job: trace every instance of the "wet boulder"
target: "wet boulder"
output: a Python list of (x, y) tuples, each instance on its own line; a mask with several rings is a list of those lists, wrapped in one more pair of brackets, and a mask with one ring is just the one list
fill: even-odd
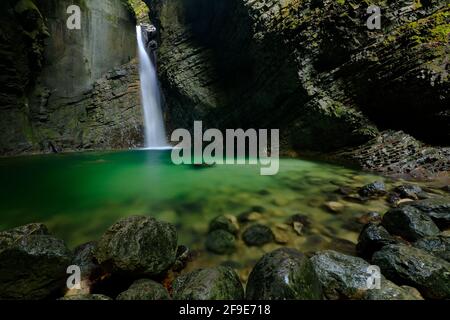
[(389, 210), (383, 217), (382, 224), (391, 234), (397, 235), (409, 241), (415, 241), (424, 237), (437, 235), (440, 231), (439, 229), (429, 216), (425, 215), (419, 210), (411, 206), (403, 206)]
[(0, 233), (0, 299), (16, 299), (37, 300), (47, 298), (61, 294), (66, 287), (67, 267), (70, 265), (72, 257), (70, 252), (63, 241), (47, 234), (47, 229), (42, 225), (29, 225)]
[(173, 284), (173, 298), (176, 300), (242, 300), (244, 297), (244, 291), (238, 276), (234, 270), (228, 267), (221, 266), (212, 268), (199, 269), (176, 278)]
[(219, 254), (230, 254), (236, 250), (236, 239), (234, 235), (224, 230), (215, 230), (209, 233), (207, 237), (205, 245), (207, 250), (214, 253)]
[(358, 194), (362, 197), (367, 198), (376, 198), (382, 196), (383, 196), (387, 193), (385, 184), (380, 181), (376, 181), (374, 182), (366, 185), (362, 187), (358, 190)]
[(252, 300), (317, 300), (322, 299), (322, 289), (319, 281), (310, 260), (303, 254), (295, 249), (287, 248), (281, 248), (264, 255), (257, 263), (250, 274), (246, 289), (246, 298)]
[(383, 275), (394, 282), (398, 284), (410, 285), (418, 289), (425, 298), (436, 299), (450, 299), (450, 263), (444, 260), (434, 256), (420, 249), (403, 245), (389, 245), (384, 247), (373, 255), (372, 262), (381, 268)]
[(380, 289), (372, 289), (367, 291), (364, 297), (364, 300), (423, 300), (423, 298), (418, 290), (412, 287), (406, 286), (398, 286), (392, 282), (386, 279), (383, 280), (383, 286), (380, 287)]
[(360, 234), (358, 239), (358, 243), (356, 249), (358, 254), (362, 257), (370, 259), (372, 257), (373, 253), (379, 250), (384, 246), (390, 244), (394, 244), (398, 242), (394, 237), (390, 235), (388, 231), (381, 225), (376, 223), (368, 223), (363, 229)]
[(415, 248), (416, 247), (443, 259), (450, 262), (450, 236), (438, 235), (438, 236), (422, 238), (413, 244)]
[(395, 188), (394, 191), (397, 194), (403, 199), (406, 198), (410, 199), (417, 200), (420, 198), (421, 194), (423, 191), (419, 186), (413, 185), (402, 185)]
[(274, 236), (272, 230), (268, 227), (264, 225), (259, 224), (255, 224), (253, 225), (248, 227), (244, 232), (242, 236), (243, 241), (249, 246), (261, 246), (263, 245), (274, 241)]
[(416, 201), (409, 203), (408, 205), (412, 206), (419, 210), (423, 213), (430, 217), (436, 224), (440, 229), (445, 229), (450, 227), (450, 198), (431, 198), (433, 199), (428, 199)]
[(236, 217), (232, 215), (221, 215), (212, 220), (209, 225), (209, 232), (211, 232), (217, 230), (223, 230), (228, 232), (234, 235), (237, 235), (239, 231), (239, 225)]
[(412, 295), (380, 275), (380, 288), (375, 288), (371, 287), (370, 278), (373, 274), (374, 270), (370, 264), (361, 258), (349, 256), (335, 251), (328, 250), (319, 252), (311, 258), (315, 270), (322, 285), (326, 297), (331, 300), (346, 299), (366, 299), (370, 300), (381, 299), (381, 297), (393, 299), (413, 299)]
[(135, 281), (129, 288), (129, 289), (121, 293), (117, 296), (116, 300), (169, 300), (170, 298), (168, 291), (161, 284), (149, 279), (141, 279)]
[(103, 235), (98, 243), (95, 253), (95, 257), (100, 264), (108, 270), (115, 273), (133, 276), (155, 276), (163, 273), (174, 264), (176, 256), (177, 244), (177, 234), (174, 226), (170, 223), (159, 221), (151, 217), (143, 216), (132, 216), (120, 220), (108, 229)]

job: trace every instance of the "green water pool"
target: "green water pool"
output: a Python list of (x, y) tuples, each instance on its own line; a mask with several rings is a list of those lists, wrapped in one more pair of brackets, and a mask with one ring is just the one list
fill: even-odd
[[(314, 232), (330, 242), (337, 238), (355, 242), (358, 234), (341, 227), (352, 219), (370, 211), (384, 211), (387, 207), (383, 201), (373, 201), (363, 204), (341, 201), (344, 207), (340, 214), (332, 214), (323, 207), (324, 202), (336, 200), (336, 189), (340, 186), (360, 186), (382, 178), (348, 168), (323, 163), (293, 159), (281, 159), (279, 173), (274, 176), (261, 176), (258, 165), (218, 165), (213, 167), (199, 168), (187, 165), (177, 166), (171, 163), (170, 151), (135, 150), (116, 152), (92, 152), (75, 154), (43, 155), (0, 159), (0, 210), (1, 214), (0, 229), (6, 229), (32, 222), (44, 222), (53, 234), (65, 240), (70, 247), (99, 238), (108, 227), (120, 218), (131, 215), (150, 215), (176, 224), (180, 242), (203, 252), (199, 261), (204, 264), (227, 260), (250, 261), (260, 256), (262, 252), (273, 249), (277, 244), (266, 245), (262, 248), (247, 248), (243, 245), (234, 255), (221, 257), (203, 251), (209, 221), (220, 214), (238, 215), (255, 207), (262, 207), (265, 211), (260, 222), (272, 227), (282, 223), (291, 215), (301, 213), (308, 216), (312, 222)], [(317, 241), (291, 233), (287, 244), (303, 250), (314, 250)]]

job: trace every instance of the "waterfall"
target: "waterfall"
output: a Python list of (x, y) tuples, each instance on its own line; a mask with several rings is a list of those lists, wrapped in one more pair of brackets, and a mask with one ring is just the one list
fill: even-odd
[(141, 26), (137, 26), (136, 29), (139, 54), (139, 69), (141, 86), (141, 98), (144, 114), (145, 136), (145, 148), (161, 148), (168, 147), (161, 107), (161, 94), (158, 81), (156, 69), (155, 65), (147, 53)]

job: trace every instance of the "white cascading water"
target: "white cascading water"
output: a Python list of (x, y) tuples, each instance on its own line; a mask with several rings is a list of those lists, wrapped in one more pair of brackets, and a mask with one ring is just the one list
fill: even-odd
[(141, 86), (141, 96), (144, 114), (145, 136), (145, 148), (166, 148), (168, 145), (166, 138), (165, 128), (161, 108), (161, 95), (157, 75), (156, 68), (149, 56), (146, 50), (144, 42), (144, 37), (142, 33), (141, 26), (137, 26), (136, 29), (139, 54), (139, 69)]

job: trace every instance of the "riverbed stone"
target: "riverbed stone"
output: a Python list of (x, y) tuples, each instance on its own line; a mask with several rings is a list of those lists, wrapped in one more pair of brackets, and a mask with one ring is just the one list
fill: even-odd
[(281, 248), (264, 255), (257, 263), (251, 272), (248, 281), (246, 289), (246, 298), (250, 300), (318, 300), (322, 299), (322, 289), (320, 283), (309, 259), (303, 253), (291, 248)]
[(232, 215), (220, 215), (211, 221), (209, 225), (209, 231), (222, 230), (224, 230), (234, 235), (237, 235), (239, 231), (239, 225), (236, 217)]
[(169, 300), (170, 298), (168, 291), (159, 283), (149, 279), (141, 279), (135, 281), (130, 287), (129, 289), (121, 293), (117, 296), (116, 300)]
[(67, 276), (66, 271), (71, 262), (71, 253), (63, 241), (52, 236), (45, 234), (47, 229), (37, 225), (31, 226), (20, 227), (20, 228), (4, 232), (0, 236), (2, 245), (0, 249), (0, 299), (16, 300), (37, 300), (47, 298), (61, 294), (65, 287), (65, 281)]
[(402, 207), (391, 209), (385, 214), (382, 221), (382, 225), (392, 234), (400, 236), (409, 241), (415, 241), (424, 237), (437, 235), (440, 231), (439, 229), (429, 216), (424, 214), (416, 208), (409, 206), (402, 206)]
[(402, 198), (407, 198), (415, 200), (419, 200), (420, 194), (424, 191), (419, 186), (406, 184), (407, 185), (402, 185), (395, 188), (394, 191), (396, 193)]
[(450, 198), (440, 197), (442, 198), (435, 198), (416, 201), (412, 202), (408, 205), (415, 207), (423, 213), (429, 216), (436, 224), (442, 230), (450, 227)]
[(236, 239), (234, 235), (224, 230), (218, 229), (220, 230), (215, 230), (209, 233), (207, 237), (205, 245), (207, 250), (214, 253), (219, 254), (230, 254), (236, 250)]
[(446, 236), (442, 234), (437, 236), (423, 238), (414, 243), (414, 247), (416, 247), (443, 259), (450, 262), (450, 236)]
[(373, 255), (372, 262), (381, 268), (383, 275), (394, 282), (398, 284), (410, 285), (418, 289), (425, 298), (436, 299), (450, 299), (450, 263), (440, 258), (434, 256), (423, 250), (409, 246), (401, 245), (389, 245), (384, 247)]
[(382, 196), (383, 196), (387, 193), (385, 184), (381, 181), (376, 181), (374, 182), (366, 185), (362, 187), (358, 190), (359, 195), (366, 198), (376, 198)]
[(274, 241), (274, 236), (272, 230), (268, 227), (264, 225), (260, 224), (254, 224), (246, 229), (243, 234), (242, 237), (243, 241), (249, 246), (261, 246), (270, 242)]
[(177, 243), (177, 234), (175, 228), (172, 224), (160, 221), (148, 216), (132, 216), (120, 220), (112, 226), (104, 233), (99, 242), (95, 252), (95, 257), (101, 265), (115, 273), (133, 276), (143, 275), (152, 276), (160, 275), (173, 265), (176, 257)]
[(199, 269), (176, 278), (173, 284), (173, 298), (176, 300), (242, 300), (244, 297), (244, 291), (238, 276), (234, 270), (228, 267), (222, 266), (218, 266), (220, 267)]
[(102, 275), (106, 272), (103, 269), (98, 263), (94, 255), (95, 250), (98, 242), (92, 241), (81, 245), (75, 248), (71, 265), (75, 265), (79, 267), (81, 272), (81, 289), (76, 289), (80, 291), (79, 294), (89, 294), (92, 286), (96, 283), (101, 280)]
[(406, 286), (398, 286), (392, 282), (386, 279), (383, 280), (383, 286), (380, 287), (380, 289), (374, 289), (368, 290), (364, 296), (364, 300), (423, 300), (423, 298), (418, 290), (412, 287)]
[(368, 223), (363, 229), (360, 234), (358, 239), (358, 243), (356, 247), (357, 253), (362, 257), (370, 259), (372, 257), (373, 253), (379, 250), (384, 246), (390, 244), (394, 244), (398, 242), (394, 237), (390, 235), (388, 231), (381, 225), (377, 223)]

